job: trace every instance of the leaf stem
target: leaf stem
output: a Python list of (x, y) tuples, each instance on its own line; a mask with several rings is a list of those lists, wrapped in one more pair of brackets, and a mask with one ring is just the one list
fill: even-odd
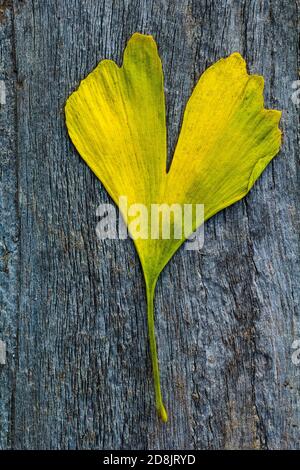
[(156, 282), (150, 283), (146, 282), (147, 304), (147, 311), (148, 331), (150, 347), (150, 351), (152, 364), (155, 393), (156, 410), (159, 416), (163, 422), (167, 422), (168, 418), (166, 410), (163, 403), (162, 398), (160, 382), (160, 376), (158, 360), (155, 334), (154, 317), (154, 297)]

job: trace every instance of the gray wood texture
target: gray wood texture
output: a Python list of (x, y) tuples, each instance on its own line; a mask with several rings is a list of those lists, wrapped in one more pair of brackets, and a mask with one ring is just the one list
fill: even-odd
[[(292, 83), (298, 79), (298, 34), (299, 2), (291, 0), (123, 0), (0, 0), (0, 78), (6, 85), (6, 104), (0, 105), (0, 340), (6, 343), (6, 364), (0, 365), (0, 449), (294, 449), (300, 447), (300, 367), (292, 362), (293, 342), (300, 338), (299, 299), (299, 184), (298, 109), (292, 98)], [(120, 63), (126, 40), (136, 31), (152, 34), (157, 41), (164, 68), (167, 103), (169, 154), (171, 158), (185, 104), (199, 76), (211, 63), (237, 50), (246, 58), (250, 72), (265, 75), (265, 105), (283, 110), (284, 143), (281, 151), (246, 198), (213, 218), (205, 225), (205, 244), (200, 252), (178, 251), (159, 279), (156, 301), (156, 326), (164, 397), (171, 420), (163, 426), (156, 417), (147, 337), (145, 291), (139, 262), (131, 241), (98, 241), (96, 235), (96, 209), (99, 203), (110, 201), (104, 189), (76, 152), (66, 133), (63, 108), (68, 96), (102, 58), (111, 58)]]

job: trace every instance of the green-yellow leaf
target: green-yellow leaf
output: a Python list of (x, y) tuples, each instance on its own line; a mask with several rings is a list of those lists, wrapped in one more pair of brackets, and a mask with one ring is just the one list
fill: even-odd
[[(186, 106), (182, 126), (170, 169), (166, 172), (167, 149), (164, 87), (162, 66), (153, 37), (135, 33), (126, 46), (122, 67), (118, 67), (113, 61), (103, 60), (68, 99), (66, 106), (66, 122), (70, 136), (79, 153), (103, 184), (117, 205), (121, 196), (127, 196), (128, 207), (136, 203), (143, 204), (150, 210), (151, 204), (205, 204), (205, 221), (219, 211), (244, 197), (281, 146), (281, 133), (278, 127), (281, 114), (278, 110), (264, 110), (263, 93), (264, 81), (262, 76), (248, 75), (244, 59), (237, 53), (220, 60), (206, 70), (200, 78)], [(148, 307), (148, 326), (156, 396), (156, 409), (164, 422), (168, 419), (162, 399), (155, 339), (153, 305), (155, 287), (159, 274), (186, 238), (175, 239), (172, 230), (170, 239), (135, 238), (132, 233), (145, 276)], [(132, 232), (135, 231), (130, 214), (124, 208), (120, 207), (123, 216)], [(193, 214), (192, 229), (196, 229), (200, 222)], [(151, 232), (151, 218), (145, 222)], [(176, 215), (172, 223), (176, 226)]]

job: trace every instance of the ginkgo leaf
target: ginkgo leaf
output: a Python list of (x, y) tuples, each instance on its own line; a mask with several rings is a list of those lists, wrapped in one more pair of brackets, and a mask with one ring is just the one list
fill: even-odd
[[(162, 398), (155, 338), (153, 305), (156, 282), (162, 270), (189, 234), (183, 233), (177, 238), (172, 230), (169, 239), (162, 238), (159, 225), (156, 239), (150, 236), (154, 221), (142, 213), (147, 236), (134, 237), (133, 215), (119, 203), (124, 195), (127, 199), (127, 208), (140, 203), (150, 211), (153, 204), (183, 207), (188, 204), (205, 204), (205, 221), (219, 211), (244, 197), (270, 161), (277, 153), (281, 144), (281, 133), (278, 127), (281, 114), (278, 110), (264, 110), (263, 93), (264, 82), (262, 77), (248, 74), (245, 61), (238, 52), (220, 60), (206, 70), (200, 78), (187, 104), (180, 133), (170, 169), (166, 171), (167, 154), (165, 104), (162, 66), (153, 37), (136, 33), (129, 40), (124, 53), (123, 64), (119, 68), (113, 61), (103, 60), (68, 99), (66, 105), (66, 121), (69, 134), (79, 153), (103, 184), (114, 201), (119, 207), (133, 237), (145, 276), (148, 308), (147, 314), (151, 355), (153, 370), (157, 412), (164, 422), (168, 419)], [(193, 212), (191, 231), (195, 231), (200, 221)], [(171, 221), (172, 229), (178, 225), (175, 211)]]

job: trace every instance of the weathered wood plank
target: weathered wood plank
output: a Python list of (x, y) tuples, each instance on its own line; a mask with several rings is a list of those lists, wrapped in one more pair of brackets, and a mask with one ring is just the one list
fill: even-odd
[[(0, 367), (0, 390), (1, 446), (19, 448), (197, 449), (202, 448), (299, 448), (299, 405), (300, 369), (291, 362), (292, 343), (299, 335), (299, 216), (296, 210), (299, 203), (299, 174), (297, 147), (298, 110), (291, 100), (292, 82), (298, 79), (297, 2), (278, 0), (155, 1), (25, 0), (12, 2), (1, 21), (1, 72), (8, 76), (12, 103), (1, 110), (1, 121), (12, 140), (0, 142), (1, 153), (8, 152), (7, 165), (1, 164), (1, 237), (11, 253), (9, 273), (1, 270), (1, 320), (0, 339), (8, 341), (8, 364)], [(264, 74), (266, 82), (265, 97), (268, 106), (283, 109), (284, 146), (281, 152), (245, 200), (220, 214), (206, 224), (204, 248), (198, 253), (180, 250), (162, 274), (157, 291), (156, 322), (164, 395), (171, 419), (167, 426), (161, 426), (153, 411), (153, 391), (147, 341), (144, 288), (137, 257), (131, 242), (98, 241), (95, 234), (97, 205), (108, 200), (105, 190), (82, 161), (69, 141), (64, 124), (63, 107), (66, 99), (84, 76), (104, 57), (119, 61), (127, 39), (135, 31), (153, 34), (158, 43), (165, 73), (170, 155), (175, 144), (185, 103), (200, 74), (214, 61), (238, 49), (246, 58), (251, 72)], [(17, 340), (16, 369), (12, 357)], [(17, 98), (17, 123), (15, 119), (14, 92)]]
[(11, 437), (14, 431), (15, 395), (15, 383), (17, 348), (17, 338), (18, 286), (19, 246), (18, 242), (19, 232), (19, 222), (17, 202), (18, 192), (17, 172), (18, 164), (16, 152), (16, 87), (15, 64), (13, 42), (13, 17), (9, 2), (0, 2), (0, 78), (1, 84), (0, 117), (0, 259), (0, 339), (3, 343), (2, 348), (3, 354), (0, 363), (0, 449), (9, 448), (12, 444)]

